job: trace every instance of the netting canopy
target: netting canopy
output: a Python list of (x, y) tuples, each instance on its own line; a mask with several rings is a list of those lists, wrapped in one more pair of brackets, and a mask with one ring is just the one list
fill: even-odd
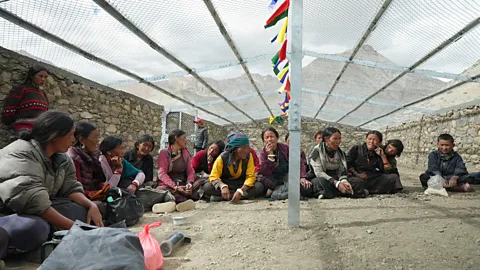
[[(278, 103), (284, 99), (278, 92), (279, 81), (272, 72), (271, 58), (279, 49), (279, 44), (269, 42), (279, 31), (275, 27), (264, 29), (265, 22), (272, 13), (268, 8), (270, 0), (36, 0), (0, 0), (0, 46), (53, 65), (104, 85), (133, 94), (173, 110), (188, 112), (199, 110), (200, 117), (222, 125), (254, 121), (282, 114)], [(377, 128), (416, 119), (423, 115), (439, 113), (454, 107), (478, 102), (480, 95), (480, 0), (304, 0), (303, 30), (302, 115), (325, 121), (367, 128)]]

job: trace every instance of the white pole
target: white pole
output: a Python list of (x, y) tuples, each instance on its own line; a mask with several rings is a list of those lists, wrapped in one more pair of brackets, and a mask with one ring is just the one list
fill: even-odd
[(289, 107), (289, 117), (290, 149), (289, 154), (288, 205), (288, 225), (291, 227), (298, 227), (300, 224), (300, 178), (301, 132), (301, 103), (302, 95), (301, 88), (302, 72), (303, 46), (302, 37), (303, 9), (303, 0), (291, 0), (290, 9), (291, 14), (290, 19), (289, 31), (291, 31), (291, 36), (289, 40), (290, 46), (290, 73), (291, 87)]

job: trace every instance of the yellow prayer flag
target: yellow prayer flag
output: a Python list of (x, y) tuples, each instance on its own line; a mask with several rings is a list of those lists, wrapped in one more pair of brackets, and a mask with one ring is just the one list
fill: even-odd
[(271, 116), (269, 120), (269, 124), (272, 124), (275, 119), (275, 117)]
[(288, 17), (287, 17), (282, 26), (277, 37), (276, 42), (278, 43), (282, 43), (284, 42), (287, 29), (288, 21)]

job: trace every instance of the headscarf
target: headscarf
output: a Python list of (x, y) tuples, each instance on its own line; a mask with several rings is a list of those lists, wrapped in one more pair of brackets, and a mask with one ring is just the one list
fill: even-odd
[(234, 160), (234, 157), (233, 152), (236, 148), (244, 146), (249, 145), (249, 141), (247, 136), (243, 133), (239, 132), (233, 132), (227, 136), (226, 143), (225, 152), (229, 153), (228, 161), (226, 165), (229, 167), (233, 164)]
[(248, 137), (244, 133), (238, 132), (234, 132), (227, 136), (226, 142), (226, 146), (225, 151), (230, 152), (234, 150), (236, 148), (244, 146), (249, 145), (249, 141)]

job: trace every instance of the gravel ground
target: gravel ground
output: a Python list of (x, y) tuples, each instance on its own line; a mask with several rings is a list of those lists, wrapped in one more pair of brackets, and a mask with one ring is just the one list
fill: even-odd
[[(297, 228), (287, 228), (287, 203), (281, 201), (269, 202), (265, 200), (244, 201), (240, 204), (197, 202), (197, 209), (192, 211), (162, 215), (147, 213), (139, 224), (131, 229), (135, 232), (141, 231), (141, 224), (162, 221), (164, 225), (151, 231), (160, 242), (174, 232), (179, 231), (192, 238), (192, 243), (180, 247), (171, 257), (165, 258), (164, 269), (374, 269), (480, 269), (480, 198), (477, 192), (467, 194), (453, 193), (447, 198), (424, 195), (417, 179), (417, 172), (407, 169), (401, 170), (402, 180), (406, 188), (405, 192), (394, 195), (382, 195), (361, 199), (310, 200), (301, 202), (301, 226)], [(173, 227), (171, 216), (183, 216), (186, 220), (184, 225)], [(34, 266), (14, 268), (12, 264), (10, 269), (35, 269)]]

